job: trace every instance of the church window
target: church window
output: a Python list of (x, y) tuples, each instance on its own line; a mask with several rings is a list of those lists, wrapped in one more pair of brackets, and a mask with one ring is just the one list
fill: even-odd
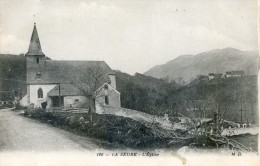
[(39, 64), (39, 58), (37, 58), (37, 64)]
[(43, 91), (40, 87), (38, 90), (38, 98), (43, 98)]
[(109, 105), (109, 100), (108, 96), (105, 96), (105, 104), (108, 105)]
[(39, 73), (36, 73), (36, 79), (42, 78), (41, 77), (41, 73), (37, 72)]
[(108, 89), (108, 85), (106, 85), (103, 87), (107, 90)]

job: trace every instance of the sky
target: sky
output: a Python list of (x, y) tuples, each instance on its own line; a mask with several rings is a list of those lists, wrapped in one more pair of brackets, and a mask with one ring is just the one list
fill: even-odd
[(0, 53), (18, 54), (28, 52), (29, 44), (34, 22), (36, 22), (38, 32), (43, 52), (52, 59), (57, 60), (104, 60), (113, 69), (132, 74), (137, 72), (142, 73), (148, 70), (153, 66), (163, 64), (175, 58), (180, 55), (196, 54), (214, 49), (218, 49), (230, 47), (245, 51), (255, 51), (258, 49), (257, 40), (257, 1), (251, 0), (191, 0), (187, 1), (179, 0), (111, 0), (107, 1), (65, 0), (0, 0)]

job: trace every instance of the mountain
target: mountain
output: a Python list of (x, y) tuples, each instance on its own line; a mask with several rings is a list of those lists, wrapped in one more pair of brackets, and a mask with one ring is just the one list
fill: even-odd
[(238, 70), (244, 70), (247, 75), (253, 75), (257, 74), (258, 70), (258, 53), (254, 52), (246, 51), (242, 51), (232, 48), (227, 48), (223, 49), (216, 49), (206, 52), (195, 55), (183, 55), (176, 58), (164, 64), (155, 66), (143, 74), (157, 78), (167, 78), (170, 80), (180, 81), (180, 79), (188, 83), (194, 79), (198, 75), (208, 75), (208, 73), (222, 73), (227, 71)]

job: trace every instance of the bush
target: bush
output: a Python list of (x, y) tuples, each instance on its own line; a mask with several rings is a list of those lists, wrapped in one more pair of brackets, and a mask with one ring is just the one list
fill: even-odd
[(37, 119), (42, 119), (44, 117), (45, 111), (44, 110), (40, 108), (35, 108), (37, 109), (27, 109), (24, 114), (26, 116), (27, 116)]
[(0, 109), (11, 108), (14, 106), (11, 104), (3, 104), (5, 105), (1, 105), (0, 108)]
[(27, 108), (28, 107), (21, 106), (20, 103), (16, 103), (15, 106), (15, 110), (26, 110)]
[(48, 112), (42, 109), (35, 109), (31, 110), (26, 110), (24, 115), (32, 118), (41, 120), (43, 122), (48, 123), (55, 126), (61, 127), (82, 133), (89, 137), (109, 142), (109, 143), (122, 145), (128, 147), (135, 148), (158, 147), (167, 146), (167, 139), (161, 138), (154, 134), (153, 130), (140, 122), (132, 120), (133, 119), (112, 115), (92, 114), (93, 122), (90, 121), (90, 114), (85, 113), (83, 114), (63, 113), (57, 112)]

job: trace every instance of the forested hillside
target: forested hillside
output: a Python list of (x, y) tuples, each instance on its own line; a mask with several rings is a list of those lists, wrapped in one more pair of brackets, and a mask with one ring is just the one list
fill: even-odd
[(25, 57), (26, 56), (22, 55), (1, 54), (0, 55), (0, 100), (8, 100), (8, 99), (13, 97), (13, 93), (17, 96), (23, 96), (26, 92), (26, 68)]
[(180, 86), (174, 82), (168, 82), (164, 80), (145, 76), (138, 74), (131, 76), (125, 73), (117, 72), (117, 81), (118, 89), (121, 93), (122, 106), (128, 108), (146, 112), (152, 114), (162, 115), (166, 113), (170, 115), (175, 115), (177, 112), (190, 117), (212, 117), (214, 112), (218, 112), (222, 114), (223, 118), (235, 121), (241, 121), (241, 107), (242, 109), (242, 121), (247, 121), (247, 119), (252, 123), (257, 121), (258, 114), (257, 107), (257, 75), (248, 75), (240, 77), (216, 79), (203, 81), (196, 80), (185, 86)]
[(116, 72), (117, 84), (117, 88), (118, 90), (121, 94), (121, 102), (122, 106), (128, 108), (146, 112), (152, 114), (163, 114), (164, 110), (169, 107), (168, 106), (168, 95), (169, 91), (173, 91), (177, 89), (179, 86), (174, 82), (169, 83), (166, 81), (161, 79), (157, 79), (152, 77), (147, 76), (137, 73), (133, 76), (118, 71)]

